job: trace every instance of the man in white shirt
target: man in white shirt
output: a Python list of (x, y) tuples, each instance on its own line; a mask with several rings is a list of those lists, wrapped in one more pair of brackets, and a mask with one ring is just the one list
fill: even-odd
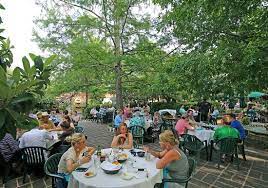
[(38, 147), (42, 147), (47, 148), (47, 144), (48, 140), (53, 140), (53, 137), (49, 135), (49, 134), (46, 130), (42, 130), (39, 128), (35, 128), (29, 131), (24, 133), (19, 140), (20, 142), (19, 147), (22, 148), (27, 147), (31, 147), (35, 146)]
[(90, 113), (95, 119), (97, 116), (97, 114), (98, 112), (95, 107), (91, 109)]

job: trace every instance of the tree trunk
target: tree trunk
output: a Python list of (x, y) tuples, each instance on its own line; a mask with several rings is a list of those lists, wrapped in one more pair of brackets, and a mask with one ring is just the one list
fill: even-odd
[[(122, 66), (120, 58), (121, 54), (120, 31), (120, 17), (116, 15), (115, 20), (114, 31), (115, 35), (114, 39), (115, 43), (115, 51), (114, 51), (116, 58), (116, 64), (115, 68), (116, 76), (116, 105), (117, 109), (121, 109), (123, 108), (123, 104), (122, 87)], [(117, 11), (116, 9), (120, 7), (118, 6), (117, 5), (117, 1), (115, 1), (115, 12)]]
[(122, 90), (122, 86), (121, 71), (121, 64), (119, 61), (116, 66), (116, 105), (117, 109), (122, 109), (123, 107), (123, 103)]

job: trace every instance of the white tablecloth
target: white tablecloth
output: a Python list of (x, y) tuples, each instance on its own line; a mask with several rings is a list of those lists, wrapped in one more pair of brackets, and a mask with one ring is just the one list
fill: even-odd
[(52, 132), (48, 132), (49, 137), (53, 138), (53, 140), (46, 140), (47, 149), (51, 148), (51, 146), (60, 141), (58, 138), (58, 134), (62, 133), (62, 131), (50, 131)]
[(197, 129), (193, 131), (189, 130), (188, 129), (188, 134), (193, 135), (194, 135), (199, 139), (202, 141), (203, 141), (207, 140), (208, 144), (209, 144), (212, 139), (213, 141), (213, 137), (215, 132), (214, 130), (208, 130), (204, 129), (200, 130)]
[(160, 115), (161, 115), (166, 112), (170, 113), (174, 118), (176, 115), (176, 110), (170, 109), (161, 109), (163, 110), (159, 110)]
[(152, 120), (146, 120), (145, 123), (145, 130), (146, 130), (150, 127), (152, 126), (153, 122)]
[[(84, 176), (84, 172), (78, 172), (74, 171), (71, 176), (70, 181), (68, 185), (68, 188), (117, 188), (121, 187), (128, 188), (153, 188), (156, 183), (160, 183), (162, 180), (162, 170), (156, 169), (156, 161), (157, 159), (153, 157), (150, 161), (146, 161), (144, 157), (142, 158), (141, 158), (137, 156), (132, 158), (136, 161), (133, 166), (140, 166), (148, 170), (149, 174), (149, 175), (148, 179), (147, 177), (137, 178), (135, 177), (130, 180), (126, 180), (122, 179), (122, 169), (120, 170), (118, 174), (111, 175), (104, 173), (104, 172), (100, 167), (97, 171), (97, 175), (93, 177), (88, 178)], [(129, 156), (131, 155), (127, 150), (124, 152), (127, 152)]]

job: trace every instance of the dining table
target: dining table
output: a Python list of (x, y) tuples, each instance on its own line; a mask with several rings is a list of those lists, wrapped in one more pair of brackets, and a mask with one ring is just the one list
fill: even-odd
[(197, 137), (198, 139), (202, 141), (202, 142), (207, 141), (207, 143), (210, 143), (213, 138), (215, 131), (213, 130), (207, 129), (200, 127), (199, 127), (194, 130), (188, 130), (187, 134), (193, 135)]
[[(85, 172), (73, 171), (67, 188), (153, 188), (156, 183), (161, 183), (163, 176), (162, 170), (156, 168), (156, 162), (158, 159), (152, 156), (146, 160), (145, 157), (133, 156), (133, 150), (131, 153), (130, 150), (125, 149), (119, 152), (127, 154), (128, 158), (124, 163), (121, 163), (122, 167), (117, 174), (109, 174), (105, 173), (100, 164), (97, 168), (96, 165), (95, 160), (100, 160), (94, 154), (92, 158), (89, 163), (83, 164), (83, 167), (90, 169), (94, 169), (96, 175), (91, 177), (86, 177)], [(109, 155), (111, 155), (113, 148), (102, 149), (101, 153), (107, 155), (106, 160), (107, 161)], [(130, 179), (124, 178), (124, 174), (130, 173), (134, 176)], [(138, 152), (139, 149), (134, 149)]]

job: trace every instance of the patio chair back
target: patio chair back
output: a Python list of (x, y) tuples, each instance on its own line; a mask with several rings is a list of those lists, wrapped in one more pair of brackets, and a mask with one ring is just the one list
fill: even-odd
[(235, 156), (237, 165), (237, 169), (239, 170), (239, 162), (237, 148), (238, 139), (234, 138), (224, 138), (220, 140), (217, 143), (217, 144), (219, 147), (219, 155), (218, 164), (218, 168), (220, 168), (221, 158), (222, 154), (226, 154), (232, 156), (232, 160), (234, 155)]
[(22, 148), (22, 150), (21, 150), (24, 163), (27, 165), (37, 165), (44, 164), (45, 162), (46, 157), (45, 157), (47, 149), (42, 147), (24, 147), (26, 148)]
[(208, 156), (209, 158), (208, 151), (208, 144), (206, 140), (203, 142), (199, 139), (196, 136), (187, 134), (185, 134), (181, 135), (181, 136), (183, 140), (181, 144), (180, 142), (180, 147), (186, 152), (187, 149), (189, 152), (189, 154), (192, 154), (196, 156), (197, 158), (195, 159), (199, 159), (200, 157), (200, 153), (202, 149), (205, 149), (206, 153), (206, 159), (208, 162)]
[(185, 178), (179, 178), (179, 177), (175, 179), (171, 178), (171, 179), (166, 178), (162, 179), (162, 183), (161, 184), (157, 184), (153, 187), (158, 188), (163, 188), (165, 187), (165, 183), (169, 182), (170, 183), (185, 183), (185, 187), (187, 188), (188, 184), (188, 183), (191, 179), (193, 175), (194, 170), (195, 172), (196, 165), (196, 161), (192, 158), (188, 158), (188, 162), (189, 166), (188, 176)]
[(220, 153), (225, 154), (231, 155), (236, 153), (234, 152), (237, 152), (237, 142), (238, 140), (234, 138), (224, 138), (220, 140), (217, 142), (217, 146), (218, 145), (220, 149)]
[(28, 173), (30, 169), (35, 168), (43, 167), (44, 164), (46, 159), (46, 153), (47, 149), (42, 147), (24, 147), (26, 148), (22, 148), (21, 153), (22, 151), (22, 157), (24, 165), (24, 170), (23, 183), (25, 183), (26, 174)]
[(145, 133), (145, 129), (143, 127), (139, 126), (131, 126), (130, 128), (130, 132), (131, 132), (133, 136), (133, 140), (135, 140), (138, 145), (141, 144), (143, 144), (144, 135)]
[(84, 128), (80, 126), (76, 126), (74, 132), (77, 133), (84, 133)]
[(52, 188), (56, 187), (56, 180), (57, 178), (61, 179), (65, 179), (62, 176), (58, 175), (57, 170), (58, 172), (58, 165), (62, 155), (62, 153), (57, 153), (49, 157), (47, 161), (45, 162), (44, 166), (44, 170), (46, 174), (47, 175), (51, 177), (52, 177)]
[(204, 146), (203, 142), (199, 140), (196, 136), (187, 134), (182, 134), (184, 135), (181, 135), (183, 139), (183, 147), (188, 150), (193, 151), (195, 152), (200, 151), (204, 148)]

